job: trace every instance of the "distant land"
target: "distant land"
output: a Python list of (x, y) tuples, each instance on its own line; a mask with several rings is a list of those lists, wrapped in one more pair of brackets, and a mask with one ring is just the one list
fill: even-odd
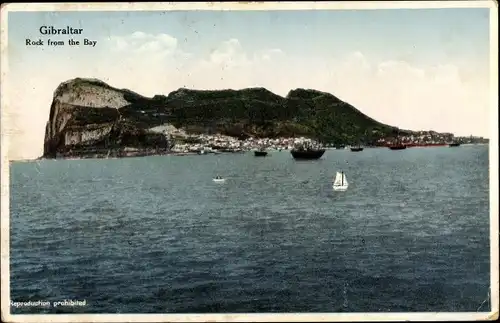
[[(379, 146), (391, 138), (414, 136), (422, 132), (401, 129), (376, 121), (349, 104), (329, 93), (308, 89), (292, 89), (286, 97), (279, 96), (264, 88), (249, 88), (238, 90), (192, 90), (181, 88), (166, 95), (159, 95), (149, 98), (126, 89), (117, 89), (100, 80), (77, 78), (61, 83), (55, 90), (45, 133), (43, 158), (100, 157), (108, 156), (119, 157), (169, 153), (178, 142), (186, 142), (186, 138), (197, 134), (230, 136), (242, 141), (252, 138), (287, 138), (306, 137), (325, 144)], [(435, 137), (457, 140), (453, 135), (429, 132)], [(469, 142), (487, 143), (487, 139), (467, 137)], [(154, 130), (162, 127), (170, 131), (160, 131)], [(184, 138), (178, 134), (184, 133)]]

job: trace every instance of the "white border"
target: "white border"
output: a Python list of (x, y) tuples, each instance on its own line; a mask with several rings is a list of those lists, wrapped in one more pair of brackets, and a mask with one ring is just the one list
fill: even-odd
[(491, 99), (489, 164), (490, 168), (490, 234), (491, 312), (466, 312), (450, 313), (446, 312), (384, 313), (326, 313), (250, 314), (241, 313), (235, 314), (86, 314), (56, 315), (50, 314), (10, 315), (10, 288), (9, 263), (9, 178), (8, 138), (12, 130), (8, 129), (9, 108), (8, 99), (5, 95), (1, 95), (1, 117), (0, 121), (1, 141), (1, 283), (1, 314), (3, 322), (168, 322), (202, 322), (207, 321), (216, 322), (220, 321), (231, 322), (255, 322), (358, 321), (443, 321), (494, 320), (498, 319), (499, 303), (499, 267), (498, 246), (499, 242), (498, 203), (498, 70), (498, 4), (494, 1), (407, 1), (395, 2), (383, 1), (329, 2), (292, 2), (238, 3), (234, 2), (216, 3), (105, 3), (30, 3), (1, 5), (1, 93), (7, 93), (8, 80), (7, 33), (7, 20), (8, 12), (17, 11), (72, 11), (80, 10), (89, 11), (128, 11), (149, 10), (154, 11), (177, 10), (258, 10), (349, 9), (375, 10), (380, 9), (453, 8), (490, 8), (490, 91)]

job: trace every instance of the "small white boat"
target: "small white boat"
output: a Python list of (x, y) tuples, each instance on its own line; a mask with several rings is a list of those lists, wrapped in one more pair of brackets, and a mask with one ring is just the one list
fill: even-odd
[(225, 179), (224, 178), (216, 177), (218, 178), (214, 178), (213, 181), (216, 182), (220, 183), (225, 182)]
[(347, 190), (348, 186), (348, 183), (344, 172), (336, 172), (336, 177), (334, 178), (333, 185), (333, 190), (338, 191), (343, 191)]

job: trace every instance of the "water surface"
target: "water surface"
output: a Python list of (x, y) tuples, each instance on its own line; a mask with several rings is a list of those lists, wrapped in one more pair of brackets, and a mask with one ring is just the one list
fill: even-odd
[[(85, 299), (88, 306), (59, 308), (13, 308), (13, 313), (81, 313), (338, 312), (417, 311), (476, 311), (489, 294), (489, 221), (488, 146), (465, 146), (457, 148), (414, 148), (401, 151), (370, 149), (355, 153), (345, 150), (330, 150), (318, 161), (294, 161), (287, 151), (273, 152), (266, 158), (255, 158), (252, 153), (199, 156), (168, 156), (99, 160), (51, 160), (11, 164), (11, 297), (13, 301)], [(347, 192), (333, 192), (330, 185), (333, 177), (339, 169), (345, 172), (350, 185)], [(212, 178), (218, 174), (227, 179), (225, 183), (213, 183)], [(490, 310), (487, 303), (480, 310)]]

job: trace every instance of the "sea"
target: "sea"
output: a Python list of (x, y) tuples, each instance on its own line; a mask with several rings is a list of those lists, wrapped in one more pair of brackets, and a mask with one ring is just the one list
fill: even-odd
[[(289, 151), (271, 151), (267, 157), (254, 157), (253, 153), (191, 156), (156, 156), (116, 159), (51, 160), (10, 163), (10, 289), (12, 302), (32, 302), (30, 306), (10, 306), (13, 313), (210, 313), (371, 312), (423, 312), (490, 311), (489, 170), (488, 145), (473, 145), (457, 147), (410, 148), (399, 152), (383, 148), (367, 148), (363, 151), (328, 150), (320, 160), (295, 161)], [(332, 181), (337, 171), (343, 171), (350, 186), (346, 192), (333, 192)], [(217, 174), (227, 180), (218, 184), (212, 180)], [(65, 301), (79, 306), (54, 306)], [(38, 300), (47, 306), (34, 306)]]

